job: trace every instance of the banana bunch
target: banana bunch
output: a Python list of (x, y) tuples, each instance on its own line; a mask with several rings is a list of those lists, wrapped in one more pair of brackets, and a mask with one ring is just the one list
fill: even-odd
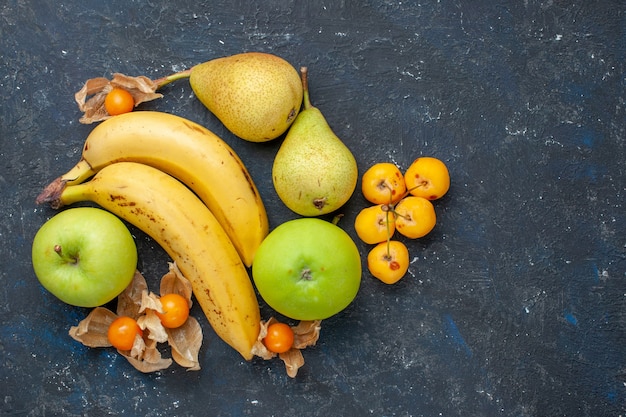
[(216, 334), (248, 360), (252, 358), (251, 350), (259, 333), (260, 313), (257, 299), (246, 266), (250, 266), (256, 250), (268, 232), (268, 219), (258, 191), (242, 161), (228, 145), (207, 129), (186, 119), (166, 113), (142, 111), (128, 113), (111, 118), (98, 125), (86, 139), (81, 160), (69, 171), (52, 182), (37, 198), (38, 203), (49, 203), (56, 208), (82, 201), (94, 202), (139, 228), (161, 245), (192, 284), (194, 295)]
[(216, 135), (204, 127), (184, 118), (171, 114), (153, 111), (141, 111), (118, 115), (99, 124), (88, 136), (83, 147), (82, 158), (75, 166), (48, 186), (37, 199), (38, 203), (50, 201), (64, 186), (82, 183), (106, 166), (121, 161), (144, 163), (173, 176), (191, 188), (213, 213), (232, 241), (246, 266), (250, 266), (256, 250), (268, 232), (268, 218), (259, 193), (245, 166), (232, 148)]

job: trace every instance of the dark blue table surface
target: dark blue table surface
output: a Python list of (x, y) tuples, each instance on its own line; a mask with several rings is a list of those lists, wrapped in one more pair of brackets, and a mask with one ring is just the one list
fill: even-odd
[[(9, 416), (100, 415), (185, 416), (616, 416), (626, 415), (626, 4), (622, 1), (321, 1), (66, 1), (4, 0), (0, 6), (0, 83), (3, 99), (0, 112), (0, 264), (0, 414)], [(323, 323), (319, 344), (305, 351), (306, 364), (295, 380), (287, 377), (280, 361), (244, 361), (216, 337), (199, 311), (194, 309), (205, 331), (200, 372), (188, 372), (176, 366), (155, 374), (142, 375), (111, 349), (86, 349), (66, 334), (89, 310), (64, 305), (42, 289), (31, 270), (30, 247), (35, 232), (54, 212), (33, 202), (42, 186), (77, 162), (84, 139), (94, 126), (81, 125), (73, 95), (86, 79), (119, 72), (157, 78), (213, 58), (256, 49), (281, 55), (297, 67), (308, 65), (312, 98), (336, 132), (355, 153), (361, 173), (375, 162), (392, 161), (404, 169), (419, 155), (433, 155), (447, 162), (453, 182), (449, 194), (436, 204), (439, 224), (427, 238), (408, 242), (412, 260), (408, 275), (395, 286), (384, 286), (365, 271), (359, 296), (347, 310)], [(213, 129), (238, 152), (258, 184), (269, 213), (271, 227), (296, 217), (279, 201), (270, 183), (271, 162), (281, 140), (259, 146), (233, 137), (196, 99), (184, 79), (163, 89), (165, 98), (140, 107), (179, 114)], [(140, 267), (152, 286), (167, 269), (167, 256), (153, 241), (133, 227), (140, 253)], [(344, 208), (343, 227), (356, 238), (351, 222), (366, 203), (358, 191)], [(262, 303), (265, 317), (273, 312)], [(358, 243), (364, 255), (369, 246)]]

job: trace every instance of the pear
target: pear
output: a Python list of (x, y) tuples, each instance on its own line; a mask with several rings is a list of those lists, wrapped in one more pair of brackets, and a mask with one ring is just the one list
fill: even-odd
[(233, 133), (240, 138), (254, 142), (265, 142), (281, 136), (289, 127), (295, 119), (301, 107), (303, 94), (300, 78), (296, 69), (284, 59), (272, 54), (255, 52), (249, 52), (215, 59), (194, 66), (190, 69), (189, 82), (197, 98)]
[(304, 101), (303, 108), (290, 128), (275, 157), (272, 170), (273, 183), (278, 196), (289, 209), (303, 216), (317, 216), (333, 212), (345, 204), (354, 192), (357, 182), (358, 170), (355, 158), (349, 149), (334, 133), (319, 109), (311, 105), (308, 88), (307, 67), (301, 68)]

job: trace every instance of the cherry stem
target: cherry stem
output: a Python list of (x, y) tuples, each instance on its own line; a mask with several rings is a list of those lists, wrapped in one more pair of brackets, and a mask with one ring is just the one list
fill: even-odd
[[(389, 190), (390, 194), (390, 203), (381, 205), (381, 210), (386, 213), (387, 240), (386, 241), (387, 252), (386, 255), (388, 260), (391, 260), (390, 247), (391, 235), (390, 231), (389, 220), (390, 213), (394, 215), (394, 217), (401, 217), (405, 219), (411, 218), (410, 217), (399, 213), (395, 210), (395, 205), (392, 201), (392, 193), (393, 191), (391, 187), (384, 182), (384, 186)], [(410, 195), (411, 191), (418, 188), (423, 186), (425, 184), (421, 183), (409, 189), (407, 189), (400, 199), (397, 200), (398, 202)], [(306, 71), (303, 71), (303, 85), (305, 85)], [(302, 68), (305, 70), (307, 68)]]
[(406, 191), (398, 201), (410, 195), (411, 191), (412, 191), (425, 185), (422, 183), (411, 188), (406, 190)]
[(401, 214), (394, 210), (393, 212), (395, 216), (398, 216), (408, 220), (410, 219), (410, 216), (405, 215)]
[[(390, 211), (385, 209), (386, 217), (387, 238), (386, 243), (387, 257), (391, 258), (390, 249), (390, 243), (392, 235), (390, 231), (390, 220), (389, 222)], [(390, 208), (386, 205), (383, 206), (388, 208)]]

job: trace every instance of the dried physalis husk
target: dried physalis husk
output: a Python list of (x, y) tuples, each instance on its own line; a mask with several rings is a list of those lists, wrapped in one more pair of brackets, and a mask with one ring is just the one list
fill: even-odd
[(162, 324), (160, 319), (155, 312), (163, 313), (162, 305), (158, 296), (145, 290), (142, 293), (141, 303), (139, 307), (139, 311), (142, 315), (138, 318), (137, 323), (142, 330), (149, 330), (149, 333), (147, 337), (160, 343), (166, 342), (168, 337), (165, 327)]
[[(201, 327), (199, 323), (195, 318), (190, 316), (182, 326), (174, 329), (166, 329), (168, 336), (168, 342), (172, 350), (172, 357), (178, 364), (191, 370), (200, 370), (199, 353), (202, 343), (203, 335)], [(190, 281), (184, 277), (175, 262), (169, 262), (169, 272), (162, 277), (160, 285), (160, 291), (161, 295), (174, 293), (179, 294), (185, 298), (191, 309), (192, 303), (192, 286)]]
[[(143, 331), (143, 337), (137, 334), (133, 347), (128, 351), (117, 350), (123, 356), (138, 370), (142, 372), (152, 372), (164, 369), (170, 366), (173, 361), (169, 358), (163, 358), (158, 348), (158, 343), (168, 342), (172, 349), (172, 357), (178, 364), (191, 370), (200, 370), (198, 357), (202, 342), (202, 331), (197, 319), (189, 317), (186, 323), (176, 329), (166, 329), (155, 312), (163, 312), (159, 296), (148, 291), (147, 283), (141, 273), (137, 271), (131, 283), (118, 297), (117, 314), (103, 307), (97, 307), (83, 320), (76, 326), (71, 327), (69, 333), (71, 337), (89, 347), (111, 347), (107, 335), (110, 324), (119, 316), (128, 316), (136, 319), (138, 324)], [(174, 263), (170, 263), (168, 273), (162, 278), (161, 289), (167, 291), (161, 294), (173, 292), (184, 295), (191, 305), (191, 286), (189, 282), (180, 272)]]
[(260, 357), (265, 360), (273, 359), (277, 354), (267, 349), (264, 343), (263, 344), (263, 339), (267, 336), (268, 326), (278, 321), (272, 317), (266, 321), (261, 320), (260, 325), (260, 331), (256, 341), (252, 348), (252, 354)]
[(91, 311), (89, 315), (76, 326), (72, 326), (69, 331), (70, 336), (77, 341), (88, 347), (110, 347), (111, 345), (108, 339), (107, 334), (109, 326), (118, 316), (109, 310), (103, 307), (96, 307)]
[(160, 319), (157, 315), (156, 310), (148, 309), (138, 318), (137, 323), (142, 330), (148, 330), (146, 337), (159, 343), (163, 343), (168, 341), (168, 334), (165, 328), (162, 324)]
[(135, 274), (131, 283), (117, 298), (117, 307), (116, 311), (118, 316), (127, 316), (136, 319), (139, 317), (143, 294), (148, 291), (146, 280), (139, 271), (135, 271)]
[(150, 340), (144, 344), (144, 349), (137, 355), (127, 355), (122, 351), (117, 350), (121, 354), (138, 370), (145, 373), (153, 372), (168, 368), (172, 363), (172, 359), (168, 358), (163, 358), (157, 347), (157, 342), (153, 340)]
[(321, 320), (317, 320), (313, 321), (301, 321), (297, 326), (291, 327), (294, 332), (294, 342), (293, 347), (299, 349), (303, 349), (309, 346), (314, 346), (319, 338), (321, 327)]
[(166, 329), (168, 336), (168, 342), (171, 347), (173, 359), (181, 366), (188, 368), (188, 370), (200, 370), (199, 359), (199, 351), (202, 344), (203, 333), (199, 323), (195, 318), (190, 316), (182, 326), (172, 329)]
[(164, 295), (165, 294), (177, 293), (187, 299), (190, 309), (192, 305), (192, 286), (190, 281), (184, 277), (182, 273), (177, 266), (175, 262), (168, 263), (169, 267), (168, 273), (163, 276), (160, 283), (160, 294)]
[(300, 367), (304, 366), (304, 357), (299, 349), (292, 348), (289, 351), (279, 354), (280, 359), (284, 362), (286, 370), (287, 375), (292, 378), (295, 378)]
[[(169, 329), (163, 327), (155, 312), (163, 312), (159, 296), (151, 293), (143, 296), (141, 311), (145, 311), (145, 320), (143, 324), (151, 332), (159, 332), (154, 339), (159, 341), (168, 342), (172, 350), (172, 357), (178, 364), (191, 370), (200, 370), (198, 358), (203, 336), (201, 327), (195, 318), (189, 317), (183, 325), (177, 328)], [(179, 294), (185, 298), (190, 308), (192, 304), (192, 287), (190, 281), (184, 277), (174, 261), (169, 266), (169, 271), (161, 278), (160, 289), (161, 296), (172, 293)], [(139, 326), (143, 328), (141, 322)]]
[[(321, 320), (313, 321), (301, 321), (295, 326), (290, 326), (294, 333), (294, 342), (291, 349), (286, 352), (278, 354), (279, 358), (284, 362), (286, 370), (288, 376), (295, 378), (300, 367), (304, 365), (304, 359), (301, 350), (309, 346), (314, 346), (319, 338), (321, 327)], [(273, 317), (268, 320), (260, 322), (260, 331), (256, 341), (252, 349), (253, 354), (267, 360), (274, 358), (277, 354), (268, 350), (264, 345), (263, 340), (267, 334), (268, 328), (272, 323), (279, 322)]]
[(158, 84), (149, 78), (144, 76), (131, 77), (120, 73), (115, 73), (110, 81), (104, 77), (100, 77), (87, 80), (84, 85), (74, 96), (80, 110), (85, 114), (78, 120), (82, 123), (87, 124), (105, 120), (111, 117), (105, 109), (104, 102), (107, 94), (114, 88), (121, 88), (127, 91), (132, 95), (135, 106), (141, 103), (163, 97), (162, 94), (156, 92)]

